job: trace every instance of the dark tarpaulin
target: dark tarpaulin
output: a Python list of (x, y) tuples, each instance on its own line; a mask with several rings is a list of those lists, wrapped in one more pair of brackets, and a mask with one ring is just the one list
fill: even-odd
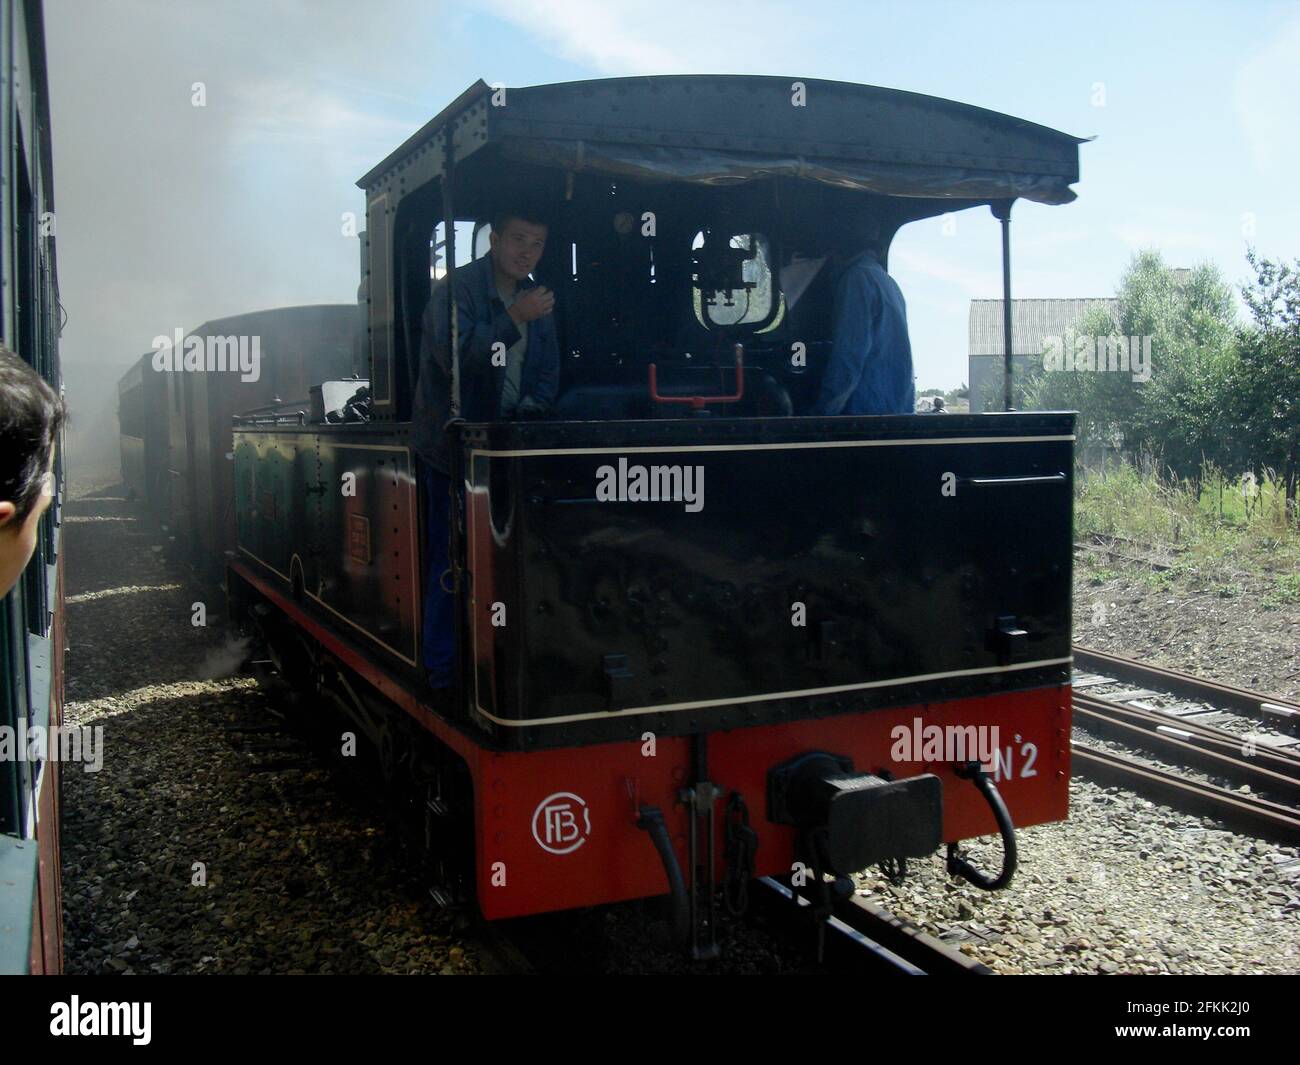
[(1067, 204), (1077, 198), (1067, 179), (1056, 175), (844, 159), (789, 157), (728, 150), (511, 137), (501, 141), (501, 154), (509, 159), (580, 172), (597, 172), (651, 182), (677, 182), (721, 186), (774, 177), (797, 178), (886, 196), (964, 200), (979, 202), (1018, 198), (1051, 205)]

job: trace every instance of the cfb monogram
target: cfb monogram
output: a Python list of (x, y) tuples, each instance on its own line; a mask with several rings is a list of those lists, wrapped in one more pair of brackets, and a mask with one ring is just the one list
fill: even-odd
[(552, 854), (563, 855), (577, 850), (585, 843), (591, 832), (589, 811), (585, 802), (580, 796), (570, 792), (560, 792), (548, 796), (537, 806), (532, 819), (532, 830), (534, 838), (542, 848)]

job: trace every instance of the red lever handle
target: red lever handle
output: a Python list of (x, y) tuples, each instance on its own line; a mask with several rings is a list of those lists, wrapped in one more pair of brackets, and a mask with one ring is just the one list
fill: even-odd
[(661, 395), (657, 388), (657, 367), (653, 362), (649, 366), (649, 390), (651, 398), (658, 403), (682, 403), (689, 404), (693, 410), (700, 410), (708, 403), (737, 403), (743, 398), (744, 386), (743, 345), (737, 342), (734, 346), (735, 358), (735, 390), (732, 394), (722, 395)]

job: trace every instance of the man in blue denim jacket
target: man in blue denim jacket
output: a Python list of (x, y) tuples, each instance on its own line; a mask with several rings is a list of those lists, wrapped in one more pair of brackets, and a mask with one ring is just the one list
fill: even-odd
[[(461, 418), (471, 423), (546, 415), (551, 410), (559, 388), (559, 351), (553, 315), (554, 294), (530, 278), (544, 250), (548, 226), (519, 210), (493, 218), (490, 253), (453, 272), (450, 281), (457, 309)], [(448, 570), (450, 443), (446, 431), (451, 405), (451, 349), (446, 279), (435, 285), (423, 321), (418, 380), (412, 418), (412, 446), (418, 458), (428, 509), (428, 556), (422, 640), (424, 665), (431, 687), (444, 690), (455, 683), (454, 601), (443, 580)]]
[[(553, 315), (554, 293), (529, 278), (544, 250), (547, 225), (507, 212), (493, 219), (490, 253), (454, 271), (451, 278), (456, 305), (459, 350), (461, 417), (468, 422), (506, 420), (547, 411), (556, 399), (559, 377), (559, 352)], [(418, 380), (413, 412), (412, 446), (424, 463), (444, 474), (449, 473), (450, 452), (445, 427), (450, 415), (451, 365), (446, 278), (436, 284), (423, 318)]]
[(913, 414), (915, 406), (915, 385), (904, 298), (897, 283), (888, 275), (875, 248), (880, 236), (880, 226), (872, 219), (848, 216), (834, 238), (836, 252), (827, 264), (834, 272), (833, 342), (830, 358), (823, 375), (818, 398), (809, 413), (816, 415)]

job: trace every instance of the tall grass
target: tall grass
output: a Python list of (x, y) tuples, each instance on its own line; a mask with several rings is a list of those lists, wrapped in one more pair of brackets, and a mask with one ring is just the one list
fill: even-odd
[(1076, 537), (1084, 538), (1096, 535), (1129, 539), (1158, 548), (1180, 549), (1203, 561), (1245, 553), (1254, 556), (1263, 570), (1284, 572), (1300, 567), (1300, 530), (1287, 518), (1283, 481), (1266, 471), (1261, 477), (1230, 478), (1211, 464), (1204, 465), (1199, 484), (1165, 475), (1154, 463), (1146, 462), (1139, 467), (1124, 461), (1102, 469), (1081, 471), (1076, 481), (1075, 518)]

